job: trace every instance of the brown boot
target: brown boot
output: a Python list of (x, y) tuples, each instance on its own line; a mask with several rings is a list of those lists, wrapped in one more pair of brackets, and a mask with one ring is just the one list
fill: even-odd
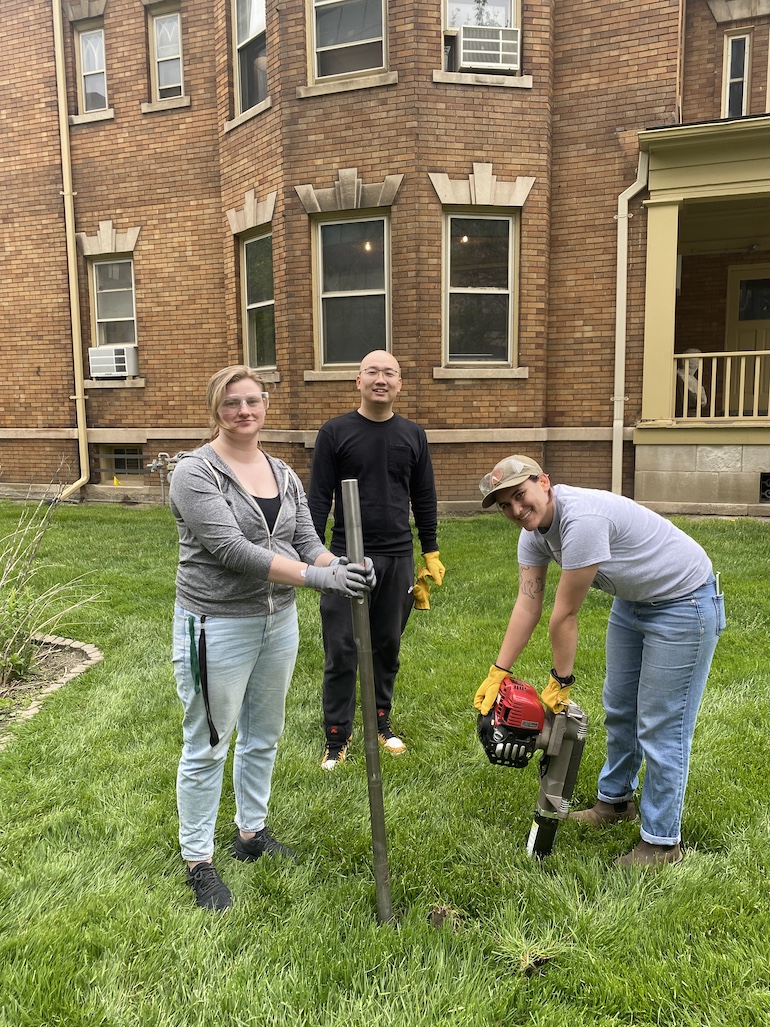
[(641, 841), (629, 852), (615, 860), (615, 865), (623, 867), (653, 867), (665, 864), (678, 864), (683, 857), (680, 845), (666, 846)]
[(594, 807), (584, 810), (569, 812), (569, 818), (597, 828), (624, 821), (634, 821), (637, 817), (637, 809), (634, 800), (623, 801), (613, 804), (598, 800)]

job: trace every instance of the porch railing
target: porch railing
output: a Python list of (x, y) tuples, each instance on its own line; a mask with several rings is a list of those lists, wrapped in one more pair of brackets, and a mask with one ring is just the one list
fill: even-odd
[(674, 355), (674, 419), (712, 421), (757, 418), (767, 418), (770, 407), (770, 351), (728, 351), (702, 354), (691, 353)]

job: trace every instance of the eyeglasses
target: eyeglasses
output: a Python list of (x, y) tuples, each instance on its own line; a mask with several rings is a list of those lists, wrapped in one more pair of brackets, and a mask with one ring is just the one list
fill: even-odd
[(229, 412), (238, 412), (243, 404), (246, 403), (250, 410), (264, 406), (265, 411), (269, 406), (269, 395), (266, 391), (259, 394), (240, 398), (227, 398), (222, 402), (221, 407)]
[(368, 367), (360, 370), (360, 376), (368, 378), (375, 378), (381, 375), (389, 380), (394, 380), (400, 377), (400, 373), (398, 370), (391, 368), (384, 368)]

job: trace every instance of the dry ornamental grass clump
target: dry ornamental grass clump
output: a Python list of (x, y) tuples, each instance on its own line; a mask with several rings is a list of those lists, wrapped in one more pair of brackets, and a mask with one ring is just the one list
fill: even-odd
[(83, 576), (54, 583), (42, 589), (37, 588), (37, 577), (43, 568), (39, 561), (40, 546), (51, 524), (61, 496), (61, 488), (51, 497), (45, 497), (36, 504), (23, 503), (15, 530), (0, 540), (0, 698), (18, 683), (30, 677), (44, 652), (39, 643), (39, 635), (50, 633), (68, 619), (76, 609), (95, 600), (98, 595), (87, 592)]

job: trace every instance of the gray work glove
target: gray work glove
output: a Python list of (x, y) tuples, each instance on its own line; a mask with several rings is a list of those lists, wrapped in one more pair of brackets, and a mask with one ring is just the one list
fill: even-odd
[[(357, 566), (362, 566), (364, 570), (364, 576), (367, 587), (367, 591), (373, 590), (377, 581), (374, 566), (372, 560), (364, 556), (362, 564)], [(342, 557), (335, 557), (328, 566), (332, 567), (341, 564), (346, 566), (350, 566), (350, 562), (348, 558), (344, 556)]]
[(322, 592), (340, 595), (352, 598), (359, 598), (373, 586), (369, 583), (374, 576), (373, 567), (370, 560), (360, 564), (349, 564), (347, 558), (341, 557), (326, 567), (308, 566), (305, 578), (307, 586)]

